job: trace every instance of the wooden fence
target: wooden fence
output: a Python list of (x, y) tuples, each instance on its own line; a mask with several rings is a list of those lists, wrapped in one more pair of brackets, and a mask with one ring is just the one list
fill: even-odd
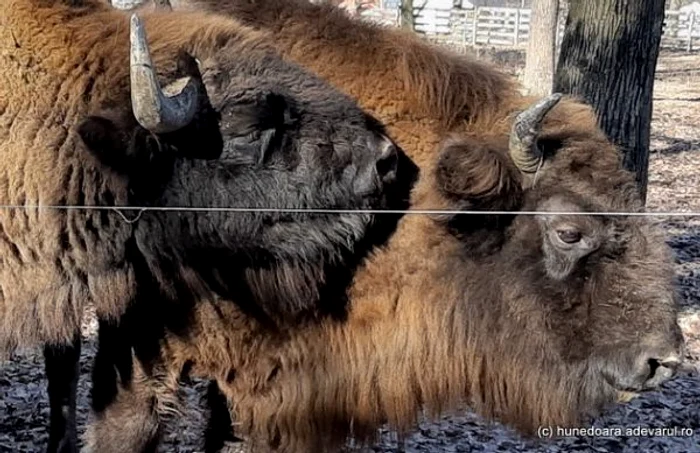
[[(425, 35), (429, 39), (456, 47), (477, 47), (481, 46), (515, 48), (525, 48), (528, 43), (530, 15), (530, 9), (484, 7), (472, 9), (462, 9), (442, 10), (418, 8), (414, 10), (416, 31)], [(700, 47), (700, 14), (668, 10), (665, 14), (664, 26), (661, 45), (663, 48), (684, 49), (690, 52)], [(397, 9), (383, 9), (375, 8), (363, 14), (368, 20), (399, 26), (399, 16)], [(564, 30), (566, 11), (560, 11), (558, 30), (558, 44), (560, 43)]]

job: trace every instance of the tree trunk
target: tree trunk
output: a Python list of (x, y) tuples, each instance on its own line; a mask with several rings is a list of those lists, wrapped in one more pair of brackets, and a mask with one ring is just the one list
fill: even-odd
[(555, 64), (555, 53), (557, 32), (558, 0), (532, 0), (529, 33), (524, 76), (524, 85), (531, 95), (540, 96), (546, 96), (552, 93)]
[(595, 108), (602, 130), (624, 151), (624, 166), (635, 173), (642, 198), (646, 200), (650, 130), (654, 76), (659, 51), (664, 15), (664, 0), (571, 0), (554, 85), (554, 91), (575, 95), (584, 99)]
[(413, 0), (401, 0), (400, 16), (401, 27), (411, 30), (414, 30)]

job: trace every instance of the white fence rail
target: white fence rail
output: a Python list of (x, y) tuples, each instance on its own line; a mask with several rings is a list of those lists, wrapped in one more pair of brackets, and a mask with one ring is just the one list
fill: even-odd
[[(527, 46), (529, 35), (530, 9), (480, 7), (473, 9), (454, 9), (448, 10), (417, 8), (414, 11), (416, 31), (425, 35), (432, 40), (455, 46), (486, 46), (516, 48), (523, 48)], [(661, 46), (665, 48), (682, 49), (689, 51), (700, 50), (700, 14), (666, 10)], [(381, 9), (375, 8), (364, 13), (363, 17), (373, 21), (399, 26), (399, 16), (397, 9)], [(559, 43), (563, 34), (565, 22), (565, 11), (559, 16)]]

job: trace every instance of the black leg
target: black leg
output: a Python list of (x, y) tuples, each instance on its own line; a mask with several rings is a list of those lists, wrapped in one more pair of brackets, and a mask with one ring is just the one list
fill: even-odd
[(225, 397), (220, 391), (216, 381), (210, 381), (207, 390), (206, 400), (209, 411), (208, 421), (205, 433), (205, 453), (215, 453), (219, 452), (223, 449), (225, 442), (231, 442), (235, 443), (243, 441), (234, 435), (231, 418)]
[(77, 434), (76, 411), (77, 388), (80, 372), (80, 365), (81, 337), (77, 332), (71, 345), (52, 346), (46, 345), (44, 349), (45, 370), (48, 382), (48, 392), (50, 407), (49, 441), (46, 453), (77, 453)]
[(176, 399), (168, 394), (169, 388), (157, 378), (146, 373), (137, 358), (133, 356), (129, 333), (131, 329), (128, 323), (122, 324), (100, 320), (98, 331), (98, 346), (94, 361), (92, 377), (91, 402), (94, 417), (86, 429), (83, 453), (155, 453), (159, 444), (161, 429), (161, 422), (158, 412), (159, 398)]

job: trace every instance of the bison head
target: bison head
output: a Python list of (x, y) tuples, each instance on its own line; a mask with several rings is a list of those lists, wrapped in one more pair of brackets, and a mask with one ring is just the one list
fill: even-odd
[(184, 280), (183, 275), (195, 275), (196, 284), (215, 291), (250, 308), (264, 299), (263, 316), (295, 316), (314, 303), (329, 286), (341, 288), (350, 275), (352, 266), (373, 246), (386, 240), (400, 216), (327, 211), (337, 210), (406, 209), (411, 184), (416, 176), (416, 168), (385, 134), (382, 125), (362, 111), (349, 99), (316, 78), (271, 53), (249, 48), (225, 48), (200, 62), (188, 54), (179, 54), (177, 79), (162, 90), (158, 84), (141, 20), (134, 14), (131, 24), (131, 105), (87, 118), (77, 129), (88, 150), (123, 179), (129, 190), (129, 205), (148, 208), (134, 225), (134, 242), (163, 288), (182, 298), (176, 283)]
[[(594, 413), (618, 397), (655, 388), (673, 376), (683, 359), (683, 340), (677, 321), (677, 297), (674, 286), (673, 258), (661, 232), (648, 217), (623, 214), (644, 212), (633, 175), (622, 167), (620, 155), (596, 125), (592, 110), (581, 104), (554, 94), (517, 115), (509, 136), (453, 139), (446, 143), (435, 173), (439, 192), (460, 209), (506, 211), (500, 214), (456, 215), (439, 217), (461, 240), (468, 277), (464, 277), (465, 316), (486, 358), (479, 369), (489, 391), (477, 392), (477, 407), (529, 430), (550, 420), (575, 420), (580, 409)], [(599, 215), (618, 212), (622, 215)]]

